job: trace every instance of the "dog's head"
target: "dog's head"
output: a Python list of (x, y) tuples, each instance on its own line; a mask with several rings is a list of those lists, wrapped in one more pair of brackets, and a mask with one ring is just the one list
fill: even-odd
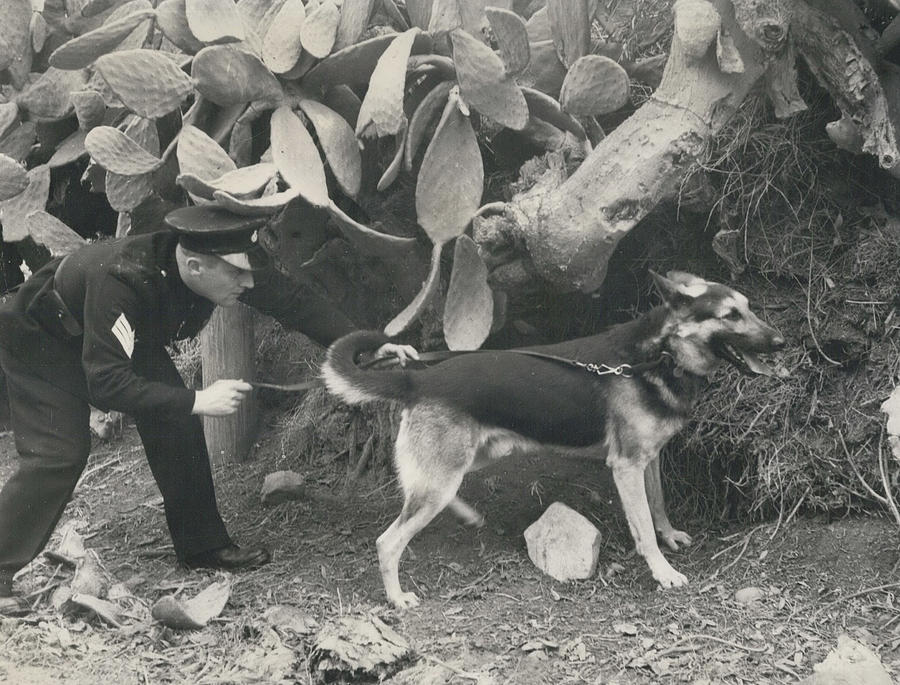
[(664, 277), (652, 272), (652, 277), (670, 312), (667, 341), (669, 349), (679, 366), (694, 374), (705, 375), (711, 372), (719, 360), (725, 360), (744, 372), (771, 375), (776, 374), (766, 363), (759, 359), (758, 354), (772, 353), (784, 347), (785, 341), (779, 332), (762, 321), (750, 310), (747, 297), (724, 285), (704, 280), (688, 273), (673, 271)]

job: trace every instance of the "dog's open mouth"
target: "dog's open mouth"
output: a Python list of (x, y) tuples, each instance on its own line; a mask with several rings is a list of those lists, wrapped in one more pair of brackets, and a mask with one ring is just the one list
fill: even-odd
[(722, 340), (716, 340), (713, 347), (717, 356), (729, 362), (744, 373), (748, 375), (756, 374), (777, 377), (785, 375), (783, 371), (776, 370), (765, 361), (760, 358), (756, 353), (746, 350), (741, 350)]

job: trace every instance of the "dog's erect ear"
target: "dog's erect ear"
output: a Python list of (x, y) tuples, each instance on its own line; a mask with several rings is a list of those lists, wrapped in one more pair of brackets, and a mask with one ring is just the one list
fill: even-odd
[(703, 289), (708, 285), (707, 281), (701, 278), (687, 272), (673, 270), (667, 272), (666, 276), (667, 278), (685, 289), (693, 288), (698, 290)]
[(668, 278), (661, 275), (652, 270), (648, 270), (654, 282), (655, 287), (665, 302), (669, 305), (674, 307), (684, 303), (685, 299), (683, 295), (679, 290), (678, 284)]
[(707, 291), (708, 283), (702, 279), (685, 272), (671, 271), (664, 277), (651, 270), (649, 270), (658, 291), (667, 304), (672, 307), (682, 306)]

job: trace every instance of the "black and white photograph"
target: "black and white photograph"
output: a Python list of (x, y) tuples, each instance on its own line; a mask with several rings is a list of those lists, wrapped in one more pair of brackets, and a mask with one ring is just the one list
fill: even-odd
[(900, 673), (900, 0), (0, 0), (0, 683), (27, 685), (391, 684), (396, 685), (893, 685)]

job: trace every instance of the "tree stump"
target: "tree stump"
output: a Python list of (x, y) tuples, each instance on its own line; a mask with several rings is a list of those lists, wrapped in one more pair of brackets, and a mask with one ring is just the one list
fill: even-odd
[[(204, 387), (222, 378), (251, 380), (255, 377), (255, 357), (254, 322), (252, 310), (241, 304), (226, 308), (217, 307), (201, 335), (202, 374)], [(255, 396), (251, 395), (233, 415), (222, 417), (203, 417), (205, 436), (212, 464), (218, 465), (245, 460), (255, 437), (258, 409)]]

